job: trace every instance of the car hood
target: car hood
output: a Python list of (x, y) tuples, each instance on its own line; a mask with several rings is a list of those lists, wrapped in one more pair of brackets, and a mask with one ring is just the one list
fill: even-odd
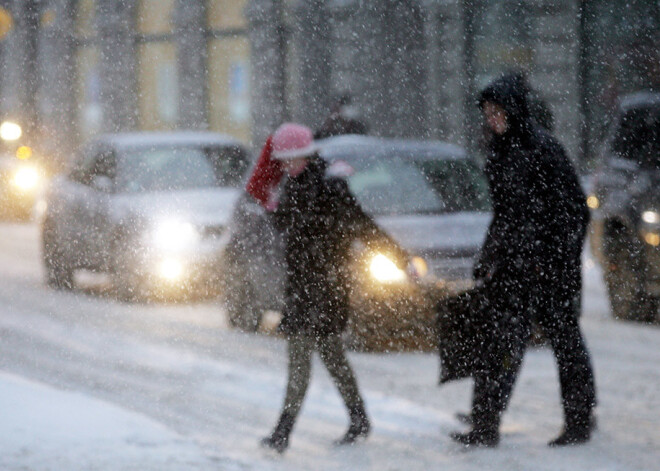
[(113, 203), (113, 216), (118, 219), (134, 217), (150, 220), (175, 217), (184, 219), (198, 226), (224, 226), (228, 224), (232, 214), (233, 208), (240, 194), (240, 190), (231, 188), (207, 188), (189, 190), (135, 194), (124, 194), (115, 196)]
[(491, 217), (491, 213), (471, 212), (428, 215), (384, 216), (376, 217), (378, 223), (408, 251), (418, 254), (432, 254), (454, 257), (464, 256), (473, 257), (479, 250), (483, 242)]

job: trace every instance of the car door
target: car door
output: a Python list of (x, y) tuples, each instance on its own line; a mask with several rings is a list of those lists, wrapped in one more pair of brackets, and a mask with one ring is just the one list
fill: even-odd
[(86, 263), (86, 255), (89, 251), (87, 247), (86, 226), (85, 219), (86, 205), (89, 198), (89, 188), (90, 170), (95, 148), (91, 145), (81, 149), (78, 154), (71, 169), (64, 177), (56, 179), (50, 191), (46, 219), (46, 223), (55, 233), (61, 249), (66, 254), (66, 258), (76, 267), (84, 267)]
[(115, 190), (115, 185), (117, 170), (117, 153), (112, 147), (102, 147), (97, 149), (92, 158), (89, 183), (85, 206), (81, 210), (81, 217), (85, 227), (88, 268), (106, 270), (112, 248), (113, 221), (110, 215), (110, 206)]
[(101, 268), (104, 254), (99, 250), (103, 243), (103, 228), (106, 224), (110, 193), (112, 189), (114, 154), (111, 149), (98, 145), (94, 145), (82, 150), (73, 171), (69, 174), (65, 200), (62, 204), (61, 212), (63, 219), (60, 223), (61, 228), (60, 233), (67, 239), (72, 258), (78, 267), (92, 269)]

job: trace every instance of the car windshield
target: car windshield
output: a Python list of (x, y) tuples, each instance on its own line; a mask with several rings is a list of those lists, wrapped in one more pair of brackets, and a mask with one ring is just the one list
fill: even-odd
[(434, 190), (444, 202), (446, 207), (445, 211), (450, 212), (473, 211), (487, 211), (491, 210), (487, 182), (483, 172), (474, 162), (467, 160), (425, 160), (415, 162), (422, 171)]
[(615, 132), (612, 147), (613, 151), (622, 157), (634, 160), (645, 166), (660, 167), (660, 106), (650, 106), (631, 109), (624, 114)]
[[(378, 215), (433, 214), (461, 211), (480, 210), (488, 205), (483, 203), (483, 185), (477, 183), (479, 173), (475, 166), (476, 172), (460, 171), (468, 163), (440, 160), (420, 162), (398, 157), (379, 157), (377, 158), (334, 160), (330, 168), (330, 174), (335, 167), (349, 173), (348, 181), (350, 188), (367, 213)], [(453, 194), (464, 190), (469, 191), (466, 195)], [(472, 196), (481, 203), (471, 201)], [(451, 180), (462, 180), (467, 177), (467, 181), (448, 181)]]
[(132, 193), (165, 191), (217, 187), (239, 187), (248, 160), (241, 149), (229, 147), (210, 147), (206, 148), (189, 146), (169, 147), (138, 148), (126, 150), (120, 160), (117, 182), (118, 191)]

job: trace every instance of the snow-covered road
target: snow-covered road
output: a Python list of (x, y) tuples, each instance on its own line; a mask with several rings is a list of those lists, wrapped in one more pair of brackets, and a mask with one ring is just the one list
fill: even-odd
[(261, 451), (257, 444), (275, 422), (281, 402), (285, 377), (285, 345), (281, 339), (229, 330), (221, 306), (211, 303), (188, 305), (128, 305), (104, 295), (103, 284), (89, 284), (73, 293), (55, 292), (44, 287), (39, 260), (38, 231), (33, 224), (0, 224), (0, 436), (0, 470), (156, 470), (421, 470), (434, 469), (469, 470), (658, 470), (660, 461), (660, 328), (611, 321), (598, 269), (586, 259), (583, 327), (595, 362), (599, 400), (599, 428), (591, 444), (569, 449), (549, 449), (544, 443), (558, 433), (561, 423), (557, 377), (552, 356), (546, 348), (529, 350), (504, 426), (503, 441), (498, 449), (465, 451), (449, 441), (447, 434), (460, 425), (452, 418), (455, 411), (468, 409), (471, 385), (467, 380), (439, 388), (436, 384), (438, 363), (434, 354), (350, 354), (374, 422), (374, 434), (364, 443), (348, 449), (333, 448), (330, 442), (344, 431), (347, 419), (329, 378), (317, 362), (311, 387), (289, 451), (280, 458)]

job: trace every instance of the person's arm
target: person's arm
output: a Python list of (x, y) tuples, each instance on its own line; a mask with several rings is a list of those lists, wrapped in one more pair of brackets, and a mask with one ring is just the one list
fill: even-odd
[(336, 205), (336, 209), (339, 213), (339, 217), (344, 221), (353, 238), (360, 239), (372, 246), (379, 247), (388, 252), (395, 258), (398, 266), (405, 269), (410, 259), (408, 252), (404, 249), (371, 218), (362, 208), (350, 190), (346, 181), (339, 178), (328, 178), (327, 183), (328, 189), (330, 193), (330, 200)]
[(494, 216), (490, 223), (482, 246), (473, 268), (473, 277), (476, 281), (488, 279), (496, 271), (498, 262), (501, 258), (501, 245), (502, 231), (499, 223), (499, 219)]

